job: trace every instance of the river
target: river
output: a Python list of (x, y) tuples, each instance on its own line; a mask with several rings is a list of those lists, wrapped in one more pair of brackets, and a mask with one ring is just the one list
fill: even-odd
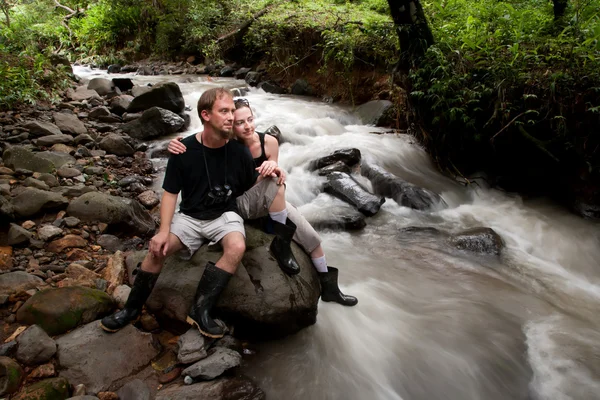
[[(544, 199), (528, 199), (486, 187), (484, 182), (466, 187), (439, 174), (425, 152), (407, 135), (383, 134), (383, 129), (362, 125), (349, 109), (306, 98), (268, 94), (253, 88), (246, 96), (255, 112), (258, 131), (277, 124), (286, 140), (280, 150), (280, 163), (288, 172), (287, 198), (308, 216), (335, 210), (337, 201), (319, 191), (324, 179), (306, 170), (309, 161), (339, 148), (356, 147), (365, 159), (374, 161), (401, 178), (439, 193), (449, 206), (429, 213), (402, 207), (389, 198), (376, 216), (367, 219), (367, 228), (356, 233), (327, 231), (320, 232), (329, 265), (339, 267), (341, 290), (360, 298), (358, 306), (351, 308), (320, 302), (317, 323), (290, 338), (255, 345), (256, 354), (246, 357), (243, 372), (257, 381), (269, 399), (360, 400), (374, 399), (389, 400), (497, 400), (537, 400), (600, 399), (600, 230), (598, 224), (578, 217)], [(506, 245), (500, 257), (477, 256), (450, 249), (437, 235), (402, 233), (401, 229), (409, 226), (432, 227), (452, 233), (475, 227), (490, 227), (501, 235)], [(168, 80), (178, 82), (188, 105), (193, 108), (189, 135), (201, 127), (194, 107), (202, 91), (214, 86), (241, 87), (245, 82), (222, 78), (209, 80), (204, 76), (135, 76), (124, 74), (138, 84)], [(87, 77), (106, 76), (105, 72), (76, 68), (76, 74)], [(154, 159), (159, 167), (165, 162)]]

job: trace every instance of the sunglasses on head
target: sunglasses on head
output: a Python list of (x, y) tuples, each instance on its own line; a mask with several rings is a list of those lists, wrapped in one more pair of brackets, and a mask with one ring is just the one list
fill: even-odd
[(244, 98), (239, 98), (234, 100), (234, 105), (236, 109), (243, 107), (250, 107), (248, 100)]

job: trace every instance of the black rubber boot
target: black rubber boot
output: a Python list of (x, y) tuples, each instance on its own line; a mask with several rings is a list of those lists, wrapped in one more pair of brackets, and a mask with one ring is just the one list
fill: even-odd
[(343, 294), (338, 287), (338, 276), (339, 272), (337, 268), (332, 267), (328, 267), (328, 272), (323, 273), (319, 272), (319, 276), (321, 285), (321, 299), (326, 302), (335, 302), (347, 306), (355, 306), (358, 302), (356, 297)]
[(101, 328), (106, 331), (111, 333), (116, 332), (130, 323), (137, 321), (141, 313), (143, 307), (153, 289), (159, 274), (154, 274), (138, 269), (132, 289), (125, 305), (123, 309), (109, 316), (105, 317), (101, 320)]
[(287, 219), (285, 225), (273, 220), (273, 224), (275, 236), (270, 246), (270, 250), (276, 259), (281, 269), (288, 275), (294, 275), (300, 273), (300, 267), (291, 250), (291, 244), (292, 238), (296, 230), (296, 225), (291, 220)]
[(220, 338), (224, 336), (225, 332), (225, 328), (222, 323), (213, 319), (210, 314), (218, 299), (221, 293), (227, 285), (232, 274), (219, 268), (213, 262), (208, 262), (197, 288), (194, 304), (186, 320), (190, 325), (195, 325), (199, 330), (202, 335), (212, 338)]

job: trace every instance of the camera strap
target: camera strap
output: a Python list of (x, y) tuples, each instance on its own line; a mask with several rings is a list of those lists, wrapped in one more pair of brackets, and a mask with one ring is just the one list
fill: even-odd
[[(201, 133), (200, 141), (201, 145), (201, 149), (205, 167), (206, 172), (209, 186), (210, 190), (212, 191), (213, 189), (210, 178), (210, 174), (207, 163), (205, 151), (204, 153), (204, 146), (202, 140), (202, 135)], [(227, 185), (227, 143), (226, 142), (225, 147), (225, 181), (224, 185)]]

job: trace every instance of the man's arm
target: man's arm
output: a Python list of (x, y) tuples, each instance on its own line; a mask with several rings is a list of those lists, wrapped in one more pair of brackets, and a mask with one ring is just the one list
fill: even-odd
[(163, 196), (161, 201), (160, 214), (161, 222), (159, 232), (170, 232), (170, 228), (171, 224), (175, 211), (177, 202), (178, 194), (174, 194), (164, 190)]

